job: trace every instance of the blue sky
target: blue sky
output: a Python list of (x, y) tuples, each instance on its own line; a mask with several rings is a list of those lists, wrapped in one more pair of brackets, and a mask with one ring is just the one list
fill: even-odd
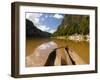
[(63, 14), (53, 13), (36, 13), (30, 12), (32, 13), (26, 13), (26, 18), (32, 21), (36, 27), (43, 31), (49, 32), (52, 33), (56, 31), (58, 27), (61, 23), (64, 17), (64, 15)]

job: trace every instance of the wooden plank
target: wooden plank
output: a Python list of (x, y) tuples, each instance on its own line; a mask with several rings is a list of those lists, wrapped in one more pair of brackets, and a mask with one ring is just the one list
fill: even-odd
[(56, 49), (56, 57), (54, 65), (56, 66), (60, 66), (61, 64), (61, 51), (58, 49)]
[(71, 48), (68, 48), (69, 56), (70, 54), (71, 58), (75, 61), (75, 64), (86, 64), (84, 60), (76, 53), (75, 54), (75, 50), (74, 52)]
[(72, 65), (72, 62), (69, 56), (67, 51), (64, 49), (65, 54), (67, 63), (67, 65)]

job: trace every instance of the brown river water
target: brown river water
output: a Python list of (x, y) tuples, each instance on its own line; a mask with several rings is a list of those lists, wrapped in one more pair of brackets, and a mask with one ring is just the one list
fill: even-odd
[[(57, 45), (57, 47), (62, 47), (67, 46), (71, 48), (73, 50), (83, 59), (85, 63), (89, 64), (89, 42), (83, 41), (78, 42), (69, 40), (57, 39), (44, 39), (38, 38), (36, 39), (32, 38), (28, 38), (26, 41), (26, 57), (27, 57), (33, 54), (37, 54), (33, 51), (39, 50), (37, 48), (42, 45), (43, 46), (45, 47), (46, 46), (42, 44), (51, 43), (56, 43)], [(39, 53), (42, 54), (42, 52)], [(45, 53), (44, 55), (46, 55)]]

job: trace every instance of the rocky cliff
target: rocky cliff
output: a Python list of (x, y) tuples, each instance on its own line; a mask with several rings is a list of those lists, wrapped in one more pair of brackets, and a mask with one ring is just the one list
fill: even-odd
[(84, 35), (89, 34), (89, 16), (85, 15), (87, 16), (83, 15), (65, 15), (63, 20), (61, 24), (59, 25), (57, 31), (52, 35), (55, 36), (63, 36), (77, 34), (83, 34)]

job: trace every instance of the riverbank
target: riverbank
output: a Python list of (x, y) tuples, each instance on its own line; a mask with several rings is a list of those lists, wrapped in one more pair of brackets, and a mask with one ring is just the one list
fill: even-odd
[(80, 35), (74, 34), (76, 35), (66, 36), (62, 36), (52, 37), (50, 38), (62, 39), (66, 39), (76, 41), (85, 41), (89, 42), (90, 39), (89, 35)]

